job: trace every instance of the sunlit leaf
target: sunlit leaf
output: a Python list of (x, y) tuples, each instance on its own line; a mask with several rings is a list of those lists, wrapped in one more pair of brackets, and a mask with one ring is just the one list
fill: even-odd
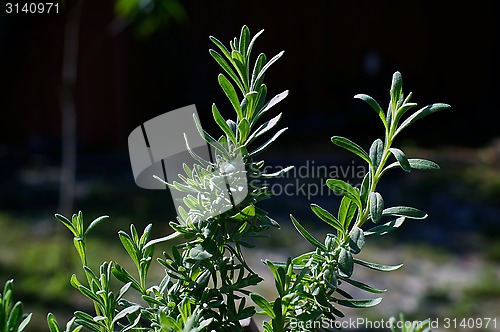
[(371, 165), (371, 161), (369, 156), (366, 151), (357, 144), (346, 138), (339, 136), (333, 136), (331, 139), (332, 142), (338, 146), (350, 151), (357, 155), (363, 159), (368, 163)]
[(382, 121), (385, 127), (387, 127), (387, 125), (384, 112), (380, 105), (376, 102), (376, 100), (369, 96), (364, 94), (358, 94), (353, 97), (359, 99), (360, 99), (366, 102), (378, 115)]
[(412, 219), (424, 219), (428, 216), (425, 212), (415, 208), (402, 206), (395, 206), (397, 207), (392, 207), (384, 209), (383, 212), (383, 216), (401, 216), (406, 217)]
[(402, 264), (393, 266), (389, 265), (385, 265), (374, 263), (364, 261), (354, 258), (354, 263), (375, 270), (385, 272), (393, 271), (398, 269), (404, 265)]
[(293, 224), (299, 233), (308, 241), (315, 246), (322, 249), (326, 251), (326, 247), (320, 242), (313, 237), (291, 214), (290, 216), (291, 220)]

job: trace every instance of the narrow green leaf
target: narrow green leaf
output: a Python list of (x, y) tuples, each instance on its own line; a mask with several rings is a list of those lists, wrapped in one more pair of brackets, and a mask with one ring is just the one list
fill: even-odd
[(237, 114), (239, 119), (243, 119), (243, 114), (241, 108), (239, 99), (235, 90), (233, 86), (227, 79), (224, 75), (220, 74), (219, 73), (218, 80), (220, 85), (225, 93), (227, 97), (230, 101)]
[(246, 54), (247, 59), (247, 63), (249, 63), (250, 58), (251, 54), (251, 52), (255, 43), (255, 42), (260, 35), (264, 32), (264, 30), (260, 30), (257, 34), (255, 34), (253, 38), (251, 40), (248, 47)]
[(290, 217), (293, 224), (299, 233), (308, 241), (315, 246), (325, 251), (326, 251), (326, 247), (320, 242), (311, 235), (290, 213)]
[(130, 315), (135, 312), (141, 309), (141, 306), (137, 305), (132, 305), (134, 306), (127, 307), (120, 311), (114, 318), (111, 325), (115, 325), (119, 320), (125, 317)]
[(389, 233), (395, 230), (401, 226), (404, 222), (405, 221), (405, 217), (399, 217), (399, 218), (378, 226), (376, 226), (364, 232), (364, 235), (367, 236), (376, 235), (381, 236)]
[(258, 92), (256, 91), (251, 91), (253, 92), (246, 93), (243, 100), (241, 104), (242, 112), (245, 118), (249, 121), (253, 118), (255, 113), (257, 112), (256, 107), (258, 96)]
[(423, 159), (408, 159), (411, 168), (421, 170), (439, 170), (440, 168), (438, 164), (432, 161)]
[(292, 260), (293, 265), (294, 263), (294, 268), (295, 270), (298, 266), (300, 268), (298, 269), (303, 269), (308, 260), (313, 256), (314, 252), (308, 252), (296, 257)]
[(451, 106), (447, 104), (441, 103), (437, 103), (426, 106), (418, 111), (417, 111), (407, 118), (399, 127), (396, 131), (394, 135), (395, 136), (399, 134), (402, 130), (411, 124), (420, 119), (433, 113), (451, 108)]
[(358, 288), (366, 291), (372, 293), (383, 293), (387, 291), (384, 289), (378, 289), (358, 281), (353, 280), (345, 277), (339, 276), (340, 279)]
[(339, 218), (338, 218), (340, 222), (344, 225), (344, 229), (349, 229), (349, 227), (358, 209), (357, 205), (350, 199), (349, 198), (344, 196), (341, 201), (338, 214)]
[(358, 94), (353, 97), (364, 101), (378, 114), (384, 125), (387, 129), (387, 124), (385, 119), (385, 115), (383, 110), (380, 105), (376, 102), (376, 100), (369, 96), (364, 94)]
[(230, 41), (230, 44), (231, 50), (237, 50), (238, 48), (239, 43), (237, 37), (234, 37), (233, 40)]
[[(266, 102), (267, 94), (267, 88), (265, 84), (261, 84), (259, 88), (258, 86), (258, 93), (257, 100), (256, 111), (259, 112), (264, 108)], [(255, 117), (251, 119), (251, 123), (254, 124), (258, 120), (254, 120)]]
[(55, 317), (52, 313), (49, 313), (47, 316), (47, 322), (49, 327), (49, 331), (52, 332), (61, 332), (60, 326), (59, 325)]
[(255, 216), (255, 206), (253, 205), (248, 205), (239, 212), (231, 217), (231, 219), (238, 221), (242, 221), (247, 220)]
[(375, 306), (379, 304), (382, 300), (382, 298), (375, 298), (377, 299), (357, 300), (352, 300), (348, 299), (344, 300), (340, 299), (333, 299), (339, 304), (347, 307), (354, 308), (370, 308)]
[(132, 286), (133, 282), (128, 282), (123, 286), (121, 287), (119, 292), (117, 296), (116, 297), (116, 301), (120, 301), (125, 294), (129, 289)]
[(231, 78), (236, 84), (242, 93), (245, 93), (245, 90), (239, 78), (232, 68), (229, 65), (222, 57), (220, 54), (213, 50), (209, 50), (209, 53)]
[[(347, 299), (353, 299), (354, 297), (352, 295), (345, 291), (339, 288), (338, 289), (337, 287), (336, 292), (343, 296)], [(325, 305), (327, 302), (328, 301), (325, 301)], [(339, 277), (341, 277), (340, 275)]]
[(239, 139), (239, 143), (241, 144), (245, 142), (247, 138), (250, 131), (250, 126), (249, 121), (245, 118), (241, 120), (238, 125)]
[[(195, 125), (197, 129), (200, 134), (205, 140), (208, 143), (216, 149), (223, 154), (223, 156), (228, 159), (227, 160), (231, 159), (228, 153), (224, 147), (216, 140), (202, 128), (198, 118), (197, 118), (195, 114), (193, 114), (193, 118), (195, 122)], [(187, 138), (185, 134), (184, 135), (188, 149), (189, 149), (191, 154), (194, 158), (198, 160), (199, 156), (195, 157), (195, 153), (191, 153), (191, 150), (187, 142)]]
[[(282, 51), (275, 56), (261, 69), (254, 82), (254, 83), (258, 83), (260, 79), (265, 73), (269, 67), (279, 59), (284, 53), (284, 51)], [(255, 86), (252, 86), (252, 90), (253, 90)]]
[(336, 193), (340, 195), (342, 195), (352, 200), (358, 207), (359, 208), (361, 208), (361, 204), (359, 191), (348, 183), (338, 179), (328, 179), (326, 182), (327, 186)]
[(118, 233), (120, 241), (127, 252), (137, 266), (139, 266), (138, 249), (135, 245), (130, 237), (127, 233), (123, 231), (119, 231)]
[(370, 215), (373, 222), (376, 223), (381, 219), (384, 208), (384, 201), (380, 193), (376, 192), (371, 192), (369, 196), (370, 204)]
[(137, 230), (134, 224), (131, 224), (130, 227), (130, 235), (135, 244), (137, 245), (138, 241), (139, 243), (139, 238)]
[(95, 294), (88, 288), (82, 285), (80, 285), (77, 289), (85, 296), (93, 301), (94, 301), (101, 304), (103, 299)]
[(257, 88), (262, 86), (263, 84), (262, 83), (264, 76), (259, 77), (259, 82), (256, 81), (257, 77), (258, 77), (260, 72), (266, 63), (267, 59), (266, 55), (262, 53), (260, 53), (256, 60), (253, 68), (251, 82), (251, 86), (250, 90), (253, 91), (257, 90)]
[(277, 116), (266, 122), (257, 128), (247, 139), (248, 143), (252, 142), (253, 140), (267, 132), (271, 129), (278, 123), (281, 118), (282, 113), (279, 113)]
[(252, 157), (253, 157), (258, 154), (265, 150), (266, 148), (270, 146), (270, 144), (276, 140), (281, 134), (285, 132), (288, 128), (283, 128), (277, 132), (267, 141), (258, 148), (250, 153), (249, 156)]
[(396, 270), (403, 266), (403, 264), (393, 266), (374, 263), (364, 261), (354, 258), (354, 263), (371, 269), (384, 272), (388, 272)]
[(243, 65), (244, 59), (242, 53), (237, 50), (233, 50), (231, 53), (231, 58), (232, 56), (233, 60), (237, 61), (242, 65)]
[[(200, 167), (208, 167), (210, 164), (210, 162), (205, 160), (194, 152), (190, 146), (186, 133), (183, 134), (183, 135), (187, 150), (192, 157), (192, 158), (198, 162)], [(167, 186), (170, 186), (167, 182), (155, 175), (153, 175), (153, 177)], [(200, 136), (204, 137), (204, 134)]]
[(60, 214), (55, 214), (55, 217), (64, 225), (75, 235), (73, 236), (78, 236), (77, 233), (77, 232), (71, 221), (69, 220), (64, 216)]
[(425, 212), (415, 208), (402, 206), (395, 206), (397, 207), (392, 207), (384, 209), (383, 212), (383, 216), (401, 216), (406, 217), (412, 219), (424, 219), (428, 216)]
[(315, 204), (311, 204), (311, 209), (318, 217), (329, 225), (336, 229), (342, 234), (345, 232), (343, 226), (331, 213), (326, 210)]
[(75, 323), (76, 317), (73, 317), (72, 319), (68, 321), (66, 325), (66, 329), (65, 332), (78, 332), (83, 329), (83, 326), (77, 326), (75, 327), (76, 324)]
[(30, 322), (32, 317), (32, 313), (30, 313), (21, 321), (17, 329), (17, 332), (23, 332), (26, 327)]
[[(415, 103), (406, 103), (406, 102), (400, 107), (399, 107), (396, 113), (395, 119), (395, 123), (398, 124), (399, 122), (399, 121), (404, 114), (411, 109), (417, 106), (417, 104)], [(412, 93), (410, 93), (409, 98), (411, 94)]]
[(243, 84), (245, 88), (245, 92), (248, 92), (248, 76), (247, 69), (245, 65), (245, 59), (242, 54), (238, 51), (237, 50), (233, 50), (231, 54), (235, 68), (236, 69)]
[(382, 160), (383, 156), (384, 148), (383, 140), (377, 139), (372, 144), (369, 151), (369, 156), (372, 163), (373, 167), (377, 168), (380, 164)]
[(231, 60), (231, 56), (229, 50), (225, 47), (223, 43), (216, 38), (212, 36), (209, 36), (209, 38), (222, 52), (226, 57), (229, 60)]
[(150, 222), (144, 229), (143, 233), (140, 238), (139, 243), (139, 247), (143, 249), (145, 244), (149, 238), (151, 232), (152, 226), (152, 225)]
[(396, 71), (393, 75), (392, 79), (392, 83), (390, 92), (392, 109), (394, 111), (396, 111), (398, 104), (402, 103), (403, 99), (402, 82), (402, 76), (400, 72)]
[(288, 89), (272, 98), (266, 105), (259, 110), (251, 121), (251, 124), (254, 125), (261, 116), (270, 109), (288, 96)]
[(219, 126), (229, 138), (232, 142), (236, 144), (236, 138), (234, 133), (231, 129), (218, 110), (215, 104), (215, 102), (212, 106), (212, 111), (213, 117), (216, 122)]
[(343, 148), (357, 155), (363, 159), (369, 164), (372, 165), (370, 158), (366, 151), (357, 144), (346, 138), (339, 136), (333, 136), (331, 139), (332, 142), (338, 146)]
[(71, 220), (73, 227), (76, 231), (76, 233), (75, 237), (81, 237), (83, 234), (83, 221), (81, 217), (80, 219), (81, 211), (79, 211), (79, 214), (73, 214)]
[(406, 171), (406, 172), (410, 172), (411, 171), (411, 167), (408, 160), (406, 156), (400, 149), (394, 148), (389, 148), (390, 152), (394, 155), (402, 169)]
[(110, 217), (106, 215), (96, 218), (93, 222), (92, 220), (91, 224), (88, 227), (86, 231), (85, 230), (85, 235), (86, 235), (96, 226), (102, 221)]
[(410, 100), (412, 98), (413, 94), (411, 91), (404, 100), (403, 102), (403, 106), (410, 103), (411, 105)]
[[(23, 303), (19, 301), (15, 303), (15, 304), (10, 311), (10, 313), (7, 320), (5, 328), (6, 328), (6, 331), (13, 331), (16, 329), (20, 319), (23, 313)], [(7, 309), (9, 308), (4, 308)]]
[[(265, 259), (267, 260), (263, 260), (263, 263), (267, 265), (270, 269), (272, 273), (276, 280), (277, 277), (278, 279), (278, 267), (275, 265), (279, 262), (273, 262), (269, 260)], [(285, 263), (282, 264), (285, 265)]]
[(92, 280), (96, 282), (97, 283), (99, 283), (99, 279), (93, 271), (87, 266), (83, 266), (84, 271), (86, 276), (88, 280)]
[(70, 279), (70, 283), (74, 288), (78, 289), (78, 288), (81, 284), (78, 280), (76, 275), (74, 274), (73, 274)]
[(77, 319), (75, 321), (76, 324), (83, 325), (83, 326), (88, 328), (93, 331), (99, 332), (101, 330), (99, 324), (95, 322), (93, 317), (86, 313), (81, 311), (76, 311), (74, 314)]
[(239, 50), (242, 55), (246, 58), (247, 50), (250, 40), (250, 32), (248, 26), (244, 25), (241, 30), (239, 42)]
[(276, 317), (272, 306), (272, 302), (268, 302), (265, 298), (255, 293), (251, 293), (250, 296), (254, 303), (266, 313), (271, 319), (275, 319)]
[[(439, 165), (432, 161), (423, 159), (408, 159), (408, 162), (411, 168), (419, 170), (438, 170), (440, 169)], [(385, 173), (386, 171), (400, 166), (400, 162), (394, 162), (389, 165), (384, 169), (382, 173)]]
[(143, 291), (138, 281), (136, 281), (134, 277), (120, 265), (119, 264), (115, 262), (112, 267), (112, 271), (111, 271), (115, 278), (125, 284), (131, 283), (131, 286), (138, 291), (141, 292)]
[[(273, 325), (275, 321), (279, 322), (282, 321), (283, 314), (282, 311), (283, 304), (281, 298), (277, 298), (274, 302), (273, 306), (273, 310), (276, 316), (276, 318), (277, 319), (273, 320)], [(278, 331), (278, 327), (277, 328), (276, 326), (275, 331)]]

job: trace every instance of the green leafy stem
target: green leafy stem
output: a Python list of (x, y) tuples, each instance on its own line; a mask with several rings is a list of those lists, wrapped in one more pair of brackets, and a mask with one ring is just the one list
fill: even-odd
[[(375, 139), (368, 152), (357, 144), (345, 137), (335, 136), (331, 139), (334, 144), (351, 152), (363, 159), (369, 165), (369, 171), (365, 174), (360, 189), (340, 179), (328, 179), (325, 184), (333, 191), (343, 197), (336, 216), (316, 204), (311, 204), (312, 211), (323, 221), (336, 230), (335, 234), (327, 234), (325, 241), (321, 242), (314, 237), (291, 215), (292, 223), (300, 234), (317, 249), (308, 252), (286, 262), (276, 262), (264, 261), (272, 271), (279, 296), (275, 301), (269, 301), (257, 294), (252, 294), (252, 300), (272, 319), (264, 324), (265, 331), (294, 331), (293, 326), (303, 326), (307, 322), (320, 321), (326, 318), (333, 319), (344, 316), (337, 306), (360, 308), (371, 307), (381, 302), (382, 298), (357, 300), (339, 286), (345, 283), (368, 292), (378, 294), (384, 291), (352, 279), (355, 264), (379, 271), (391, 271), (397, 269), (403, 265), (392, 266), (366, 262), (353, 257), (362, 250), (367, 236), (382, 236), (399, 228), (406, 219), (423, 219), (427, 217), (426, 213), (418, 209), (404, 206), (386, 207), (382, 196), (376, 189), (381, 178), (387, 171), (398, 167), (409, 173), (412, 169), (429, 170), (437, 170), (440, 166), (429, 160), (408, 158), (402, 150), (392, 147), (394, 141), (401, 131), (418, 120), (433, 113), (450, 108), (447, 104), (437, 103), (426, 106), (406, 116), (417, 104), (410, 101), (412, 93), (405, 97), (402, 88), (402, 76), (397, 72), (393, 75), (390, 93), (390, 103), (386, 113), (371, 96), (359, 94), (354, 97), (363, 100), (376, 112), (383, 124), (385, 131), (385, 140)], [(363, 230), (362, 227), (369, 221), (376, 224), (386, 218), (391, 218), (388, 222)], [(395, 162), (387, 164), (392, 155)]]

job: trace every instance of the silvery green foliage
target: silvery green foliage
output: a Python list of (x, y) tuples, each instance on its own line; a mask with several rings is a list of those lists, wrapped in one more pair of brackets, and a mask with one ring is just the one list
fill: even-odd
[[(368, 152), (357, 144), (346, 138), (337, 136), (331, 137), (334, 144), (355, 154), (368, 164), (370, 170), (365, 176), (360, 188), (353, 187), (348, 183), (339, 179), (328, 179), (325, 184), (337, 194), (343, 196), (336, 215), (315, 204), (311, 204), (312, 211), (323, 221), (334, 229), (333, 234), (327, 234), (323, 242), (316, 239), (291, 215), (292, 223), (300, 234), (317, 249), (284, 262), (265, 261), (273, 273), (279, 297), (272, 302), (256, 294), (251, 295), (255, 303), (272, 319), (264, 324), (264, 329), (269, 332), (300, 331), (309, 330), (304, 326), (312, 326), (311, 322), (344, 317), (340, 307), (367, 308), (377, 305), (383, 298), (367, 299), (355, 299), (342, 288), (345, 283), (370, 293), (378, 294), (386, 292), (351, 278), (356, 265), (380, 271), (391, 271), (397, 269), (403, 265), (389, 266), (360, 260), (354, 257), (364, 248), (366, 238), (373, 236), (382, 236), (399, 228), (406, 219), (425, 219), (427, 214), (415, 208), (403, 206), (386, 207), (383, 197), (377, 190), (377, 185), (383, 174), (390, 169), (400, 168), (409, 173), (414, 169), (431, 170), (440, 169), (437, 164), (428, 160), (407, 158), (402, 150), (392, 147), (394, 139), (407, 126), (432, 113), (449, 108), (447, 104), (433, 104), (422, 108), (406, 116), (417, 104), (410, 102), (412, 93), (405, 97), (403, 93), (401, 73), (396, 72), (393, 77), (390, 93), (391, 99), (386, 113), (371, 96), (360, 94), (354, 97), (365, 101), (376, 112), (383, 124), (385, 131), (385, 140), (375, 139)], [(392, 155), (395, 161), (387, 165)]]
[[(178, 213), (179, 217), (178, 221), (183, 226), (190, 226), (221, 214), (232, 209), (239, 201), (235, 203), (235, 198), (245, 197), (247, 193), (247, 180), (244, 161), (241, 155), (237, 153), (232, 153), (227, 157), (215, 150), (215, 162), (204, 161), (191, 150), (188, 151), (197, 159), (201, 161), (202, 165), (195, 163), (191, 169), (185, 162), (183, 166), (186, 175), (179, 174), (179, 178), (182, 183), (175, 181), (171, 184), (164, 181), (157, 177), (156, 178), (168, 186), (172, 189), (186, 193), (182, 200), (187, 210), (179, 203)], [(232, 144), (229, 144), (229, 151)]]
[[(210, 50), (211, 55), (226, 73), (218, 76), (219, 83), (235, 113), (235, 120), (225, 120), (216, 105), (212, 105), (212, 115), (222, 132), (217, 139), (201, 128), (197, 118), (193, 119), (201, 135), (215, 152), (214, 161), (208, 161), (196, 155), (186, 142), (189, 151), (197, 163), (191, 167), (184, 164), (184, 174), (179, 174), (179, 180), (167, 185), (174, 189), (187, 193), (183, 202), (188, 209), (180, 208), (177, 221), (169, 223), (175, 232), (165, 238), (150, 239), (151, 224), (140, 235), (132, 224), (129, 232), (119, 231), (120, 241), (136, 267), (136, 273), (129, 272), (118, 262), (104, 263), (96, 274), (87, 265), (86, 236), (104, 217), (98, 218), (85, 229), (81, 212), (70, 220), (60, 215), (55, 216), (74, 234), (74, 244), (80, 257), (87, 281), (86, 285), (73, 276), (70, 283), (94, 303), (95, 313), (75, 312), (74, 324), (98, 332), (139, 330), (156, 331), (242, 331), (240, 321), (255, 314), (255, 307), (247, 305), (246, 295), (251, 294), (247, 287), (257, 285), (263, 279), (246, 264), (241, 248), (251, 248), (253, 239), (267, 236), (266, 231), (271, 227), (279, 227), (278, 223), (269, 217), (267, 212), (257, 207), (257, 203), (272, 196), (266, 187), (255, 185), (248, 189), (248, 194), (238, 203), (223, 194), (227, 186), (236, 191), (247, 185), (248, 178), (277, 177), (288, 169), (272, 174), (263, 174), (264, 161), (254, 159), (282, 134), (286, 127), (269, 136), (281, 117), (281, 113), (262, 124), (258, 122), (269, 110), (288, 95), (286, 91), (268, 100), (264, 76), (272, 64), (282, 56), (283, 52), (268, 60), (262, 52), (252, 65), (251, 51), (260, 32), (251, 38), (249, 28), (244, 25), (239, 38), (231, 39), (229, 49), (214, 37), (209, 37), (219, 50)], [(184, 242), (172, 246), (158, 261), (165, 269), (165, 278), (157, 285), (148, 285), (147, 278), (156, 245), (180, 237)], [(125, 298), (130, 290), (137, 291), (147, 306)], [(124, 284), (117, 293), (110, 289), (111, 275)], [(55, 325), (55, 319), (51, 318), (49, 324)], [(254, 147), (259, 140), (264, 142)]]
[(169, 318), (178, 316), (178, 307), (170, 304), (189, 299), (191, 307), (197, 308), (198, 316), (210, 321), (207, 328), (223, 331), (235, 331), (242, 330), (239, 321), (255, 314), (254, 307), (246, 305), (246, 299), (242, 296), (251, 293), (246, 289), (262, 280), (247, 264), (242, 253), (242, 247), (252, 248), (251, 239), (267, 236), (264, 231), (279, 225), (257, 206), (258, 201), (269, 198), (270, 194), (265, 187), (253, 186), (242, 201), (236, 202), (224, 195), (225, 189), (240, 190), (247, 185), (248, 178), (264, 176), (279, 176), (284, 170), (275, 174), (261, 174), (265, 162), (253, 160), (287, 129), (279, 130), (253, 150), (254, 141), (262, 138), (278, 124), (281, 114), (260, 125), (257, 121), (275, 105), (287, 96), (287, 90), (267, 101), (267, 88), (263, 82), (265, 73), (284, 53), (280, 53), (268, 61), (265, 55), (261, 53), (252, 65), (251, 52), (257, 38), (262, 31), (251, 38), (249, 28), (244, 25), (239, 38), (231, 39), (229, 49), (214, 37), (209, 37), (219, 50), (210, 50), (211, 55), (226, 73), (218, 76), (219, 83), (235, 113), (235, 120), (226, 120), (216, 105), (212, 105), (212, 114), (222, 133), (217, 139), (201, 128), (198, 119), (194, 119), (200, 133), (215, 153), (214, 162), (205, 160), (194, 153), (186, 143), (191, 154), (198, 163), (191, 167), (184, 165), (185, 174), (179, 174), (179, 180), (168, 185), (172, 188), (189, 194), (183, 199), (188, 211), (180, 207), (178, 221), (170, 224), (176, 232), (172, 236), (183, 236), (186, 242), (173, 247), (171, 254), (164, 253), (164, 259), (158, 260), (168, 270), (161, 289), (157, 290), (155, 300), (161, 300), (160, 294), (164, 294), (163, 300), (168, 302), (163, 311)]

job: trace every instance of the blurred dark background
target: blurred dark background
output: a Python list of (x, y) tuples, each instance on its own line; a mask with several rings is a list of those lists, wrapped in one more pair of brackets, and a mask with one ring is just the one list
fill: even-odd
[[(297, 2), (219, 2), (187, 1), (182, 4), (186, 14), (175, 18), (148, 36), (137, 38), (133, 24), (119, 23), (113, 10), (115, 2), (86, 0), (83, 4), (78, 40), (78, 77), (74, 89), (77, 108), (79, 149), (83, 151), (126, 151), (125, 141), (130, 131), (140, 123), (163, 112), (196, 102), (202, 114), (213, 102), (223, 99), (215, 79), (219, 69), (207, 52), (213, 46), (207, 38), (211, 34), (226, 42), (238, 33), (242, 24), (247, 24), (254, 33), (266, 29), (254, 53), (264, 51), (270, 56), (284, 49), (287, 53), (268, 77), (271, 91), (290, 90), (285, 120), (292, 130), (278, 145), (305, 144), (298, 138), (308, 134), (311, 142), (322, 141), (334, 132), (348, 133), (357, 130), (370, 140), (379, 130), (368, 121), (353, 121), (364, 115), (362, 105), (352, 99), (353, 94), (363, 92), (385, 101), (392, 72), (402, 71), (406, 91), (413, 91), (420, 104), (444, 100), (453, 106), (453, 114), (440, 114), (408, 133), (424, 146), (434, 146), (439, 137), (439, 144), (476, 147), (490, 142), (498, 133), (495, 121), (484, 121), (487, 115), (496, 113), (493, 98), (497, 89), (499, 25), (495, 19), (499, 11), (497, 2), (483, 2), (476, 6), (448, 2), (394, 1), (317, 1), (306, 4)], [(3, 129), (0, 137), (6, 148), (16, 146), (18, 151), (57, 152), (60, 139), (60, 94), (66, 12), (56, 15), (3, 14), (1, 22), (2, 73), (1, 98)], [(423, 127), (427, 133), (419, 135)]]
[[(285, 49), (285, 55), (265, 75), (270, 96), (289, 89), (289, 97), (272, 112), (283, 112), (282, 125), (290, 128), (264, 156), (274, 165), (301, 165), (311, 158), (325, 164), (348, 163), (346, 156), (329, 142), (332, 135), (348, 136), (366, 147), (383, 133), (374, 113), (364, 103), (352, 98), (357, 92), (371, 95), (384, 107), (388, 102), (392, 72), (402, 72), (404, 92), (414, 92), (413, 100), (421, 106), (438, 101), (452, 104), (452, 110), (431, 116), (407, 129), (397, 143), (416, 155), (441, 162), (441, 174), (411, 175), (405, 182), (400, 174), (387, 185), (388, 195), (396, 204), (399, 198), (420, 204), (431, 216), (430, 224), (409, 226), (401, 237), (409, 247), (408, 256), (434, 257), (436, 265), (457, 260), (443, 275), (451, 276), (459, 270), (480, 269), (464, 278), (462, 298), (456, 299), (445, 279), (413, 305), (401, 305), (400, 298), (383, 312), (389, 316), (406, 307), (410, 314), (449, 313), (440, 307), (452, 308), (454, 314), (472, 315), (470, 300), (479, 293), (492, 301), (493, 313), (500, 307), (500, 289), (481, 289), (486, 280), (499, 280), (500, 247), (497, 243), (500, 188), (500, 152), (496, 95), (500, 89), (499, 72), (500, 4), (495, 1), (461, 2), (441, 1), (184, 1), (82, 0), (66, 2), (58, 14), (6, 14), (2, 4), (0, 19), (0, 230), (0, 281), (12, 277), (19, 279), (21, 296), (49, 310), (69, 292), (68, 275), (56, 276), (60, 246), (69, 249), (70, 239), (55, 240), (58, 227), (51, 217), (56, 210), (67, 214), (82, 209), (91, 219), (102, 213), (115, 217), (95, 235), (105, 241), (132, 222), (142, 225), (154, 221), (159, 235), (169, 231), (168, 221), (176, 217), (167, 192), (148, 191), (135, 187), (128, 157), (127, 135), (143, 122), (168, 111), (195, 103), (205, 128), (214, 132), (210, 109), (214, 101), (225, 117), (234, 116), (216, 80), (221, 70), (208, 54), (210, 34), (227, 44), (246, 23), (254, 34), (265, 28), (254, 49), (254, 56), (263, 51), (269, 57)], [(74, 187), (69, 187), (75, 198), (64, 204), (60, 176), (64, 161), (64, 109), (74, 105), (76, 132), (76, 162)], [(267, 206), (286, 225), (288, 212), (309, 217), (307, 200), (297, 198), (279, 202)], [(46, 260), (37, 275), (25, 276), (41, 257)], [(76, 74), (74, 82), (63, 79), (63, 67)], [(379, 249), (399, 242), (393, 236)], [(285, 253), (294, 253), (293, 240)], [(40, 283), (49, 288), (40, 293)], [(401, 186), (398, 190), (390, 189), (391, 184)], [(73, 23), (74, 35), (67, 33)], [(32, 237), (33, 247), (25, 244)]]

